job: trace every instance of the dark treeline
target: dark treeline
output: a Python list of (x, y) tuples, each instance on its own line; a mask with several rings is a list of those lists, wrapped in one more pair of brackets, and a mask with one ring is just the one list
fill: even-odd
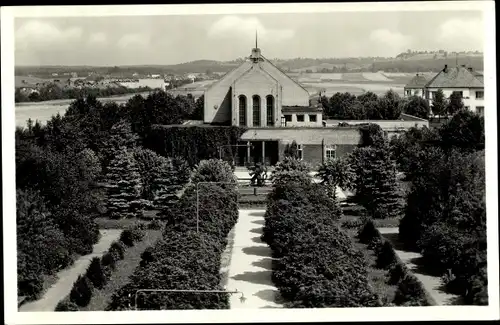
[(75, 88), (64, 88), (52, 83), (50, 83), (39, 88), (37, 92), (33, 92), (29, 94), (24, 93), (20, 88), (16, 88), (15, 93), (15, 102), (36, 102), (63, 99), (77, 99), (85, 96), (104, 97), (142, 92), (152, 91), (151, 87), (128, 88), (123, 86), (100, 88), (95, 87)]
[(331, 97), (322, 96), (320, 99), (323, 106), (324, 118), (344, 120), (395, 120), (400, 119), (401, 113), (405, 113), (414, 116), (425, 119), (429, 119), (432, 114), (443, 116), (452, 115), (464, 108), (463, 100), (460, 93), (453, 93), (449, 99), (446, 98), (440, 88), (429, 106), (428, 100), (418, 96), (406, 97), (401, 97), (392, 90), (387, 91), (384, 95), (380, 97), (370, 91), (357, 96), (347, 92), (343, 93), (338, 92)]

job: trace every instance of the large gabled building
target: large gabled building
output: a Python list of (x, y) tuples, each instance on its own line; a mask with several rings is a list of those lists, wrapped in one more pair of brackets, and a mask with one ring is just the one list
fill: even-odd
[[(241, 166), (255, 162), (264, 162), (269, 165), (273, 165), (283, 158), (286, 145), (295, 141), (298, 145), (298, 151), (300, 158), (315, 166), (327, 159), (341, 157), (349, 153), (362, 142), (359, 125), (341, 126), (328, 125), (323, 118), (323, 109), (318, 94), (311, 95), (307, 90), (264, 57), (256, 44), (250, 55), (236, 68), (211, 85), (204, 93), (204, 124), (213, 124), (238, 126), (249, 128), (242, 135), (238, 144), (232, 151), (236, 153), (235, 164)], [(405, 121), (412, 126), (418, 123)]]

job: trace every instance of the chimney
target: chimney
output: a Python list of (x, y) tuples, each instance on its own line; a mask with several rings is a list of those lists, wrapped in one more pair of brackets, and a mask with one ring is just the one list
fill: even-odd
[(444, 69), (442, 71), (446, 73), (448, 71), (448, 67), (447, 64), (445, 64)]

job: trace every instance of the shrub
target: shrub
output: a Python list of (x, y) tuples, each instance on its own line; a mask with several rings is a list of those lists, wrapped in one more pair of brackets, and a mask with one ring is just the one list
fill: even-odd
[(86, 275), (88, 278), (92, 283), (95, 288), (100, 289), (104, 286), (107, 280), (105, 273), (101, 264), (101, 260), (97, 257), (94, 257), (91, 261), (91, 262), (86, 272)]
[(109, 250), (108, 250), (110, 254), (111, 254), (115, 261), (122, 260), (124, 257), (125, 248), (121, 239), (122, 235), (123, 237), (123, 230), (120, 236), (120, 241), (116, 242), (116, 241), (111, 244)]
[(366, 244), (370, 243), (374, 238), (379, 237), (380, 237), (380, 233), (379, 232), (376, 228), (372, 220), (367, 220), (359, 231), (357, 236), (361, 243)]
[(108, 277), (110, 276), (112, 271), (115, 270), (116, 266), (117, 259), (115, 255), (108, 251), (108, 252), (103, 255), (101, 259), (101, 265), (103, 266), (104, 272)]
[(217, 159), (210, 159), (208, 160), (202, 160), (195, 168), (192, 174), (191, 178), (191, 182), (194, 184), (201, 182), (225, 182), (236, 183), (237, 179), (233, 173), (230, 165), (225, 161)]
[(74, 284), (72, 289), (70, 293), (70, 301), (81, 307), (84, 307), (88, 305), (92, 297), (93, 287), (92, 283), (88, 277), (84, 275), (85, 276), (79, 276)]
[(131, 229), (127, 229), (123, 231), (120, 236), (120, 241), (124, 243), (126, 246), (130, 247), (134, 246), (134, 237), (133, 232)]
[(399, 283), (393, 302), (397, 305), (410, 306), (427, 306), (432, 305), (427, 296), (427, 293), (420, 282), (415, 276), (408, 274), (407, 273)]
[(406, 266), (401, 263), (396, 263), (391, 266), (387, 275), (388, 275), (387, 283), (390, 285), (395, 285), (397, 284), (404, 278), (408, 271), (406, 267)]
[(63, 300), (58, 303), (55, 309), (55, 311), (79, 311), (78, 305), (70, 301)]
[(162, 223), (158, 220), (156, 219), (152, 221), (148, 224), (147, 228), (153, 230), (160, 230), (162, 227)]
[(388, 269), (389, 268), (395, 263), (397, 263), (397, 257), (393, 247), (392, 246), (389, 241), (385, 241), (377, 252), (376, 267), (384, 269)]

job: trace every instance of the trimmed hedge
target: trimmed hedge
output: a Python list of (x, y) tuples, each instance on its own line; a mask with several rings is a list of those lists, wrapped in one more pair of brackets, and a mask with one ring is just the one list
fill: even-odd
[(366, 265), (362, 254), (354, 249), (350, 238), (338, 228), (337, 221), (340, 216), (340, 210), (321, 185), (308, 183), (299, 188), (295, 184), (279, 185), (269, 194), (268, 208), (266, 212), (263, 239), (272, 248), (274, 257), (282, 257), (273, 268), (272, 278), (283, 298), (287, 300), (286, 306), (292, 308), (381, 306), (381, 302), (369, 286), (366, 274)]
[(224, 290), (221, 285), (220, 267), (221, 257), (227, 244), (227, 235), (238, 219), (238, 194), (235, 185), (208, 184), (204, 188), (203, 194), (199, 196), (199, 232), (196, 232), (196, 189), (194, 185), (188, 186), (181, 198), (169, 213), (169, 217), (164, 229), (163, 238), (153, 247), (148, 249), (143, 253), (140, 265), (130, 278), (130, 282), (113, 294), (112, 298), (107, 310), (127, 310), (133, 308), (140, 310), (188, 309), (229, 309), (229, 293), (157, 293), (151, 292), (137, 295), (137, 306), (135, 306), (135, 297), (137, 290), (152, 288), (195, 290)]
[(222, 148), (223, 160), (231, 160), (236, 154), (237, 147), (228, 147), (231, 145), (236, 145), (242, 135), (247, 129), (235, 126), (184, 126), (154, 125), (144, 139), (144, 146), (164, 156), (175, 157), (182, 157), (192, 168), (202, 160), (214, 158), (219, 158), (219, 148)]

